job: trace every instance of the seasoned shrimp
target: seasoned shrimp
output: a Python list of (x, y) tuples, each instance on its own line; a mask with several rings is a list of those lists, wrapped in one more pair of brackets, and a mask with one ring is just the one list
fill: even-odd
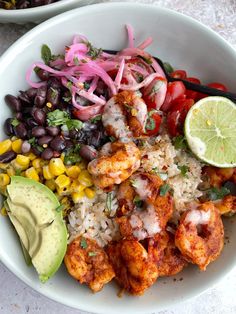
[(218, 168), (210, 166), (207, 166), (203, 168), (203, 174), (209, 184), (209, 186), (211, 186), (219, 188), (227, 181), (231, 181), (235, 183), (236, 185), (236, 168)]
[(221, 200), (214, 203), (215, 205), (218, 209), (221, 215), (225, 215), (224, 214), (228, 215), (232, 215), (236, 213), (236, 196), (228, 195)]
[(198, 265), (201, 270), (205, 270), (208, 264), (216, 259), (220, 254), (223, 248), (224, 240), (224, 230), (222, 221), (218, 210), (212, 202), (207, 202), (199, 205), (198, 209), (186, 211), (182, 216), (178, 227), (175, 236), (175, 243), (178, 248), (181, 252), (184, 257), (192, 263)]
[(107, 255), (103, 249), (99, 247), (95, 240), (90, 239), (81, 237), (78, 237), (69, 244), (64, 260), (65, 264), (70, 275), (81, 283), (87, 283), (93, 292), (97, 292), (101, 290), (105, 284), (111, 281), (115, 275), (113, 268), (109, 260)]
[[(133, 189), (135, 193), (129, 195), (133, 199), (126, 199), (127, 202), (135, 204), (135, 208), (131, 211), (129, 210), (127, 215), (117, 218), (117, 221), (120, 227), (121, 235), (126, 238), (142, 240), (149, 237), (152, 237), (163, 229), (171, 216), (173, 211), (172, 198), (168, 193), (164, 196), (160, 196), (160, 188), (163, 182), (158, 176), (145, 173), (139, 173), (132, 176), (131, 178)], [(123, 199), (118, 199), (120, 203)]]
[(98, 158), (91, 161), (88, 165), (88, 171), (93, 175), (93, 181), (95, 185), (102, 189), (110, 190), (114, 184), (119, 184), (125, 180), (129, 177), (139, 168), (141, 155), (139, 150), (136, 145), (132, 142), (127, 143), (123, 143), (116, 141), (118, 142), (109, 143), (105, 144), (99, 154)]
[(122, 140), (126, 140), (135, 137), (139, 137), (144, 134), (145, 130), (145, 126), (147, 117), (147, 107), (145, 103), (142, 99), (137, 92), (129, 91), (124, 91), (114, 96), (108, 101), (104, 107), (104, 111), (102, 117), (102, 121), (108, 135), (113, 136), (118, 139)]
[(137, 295), (142, 295), (148, 287), (149, 288), (156, 281), (158, 274), (157, 267), (154, 262), (149, 259), (148, 254), (144, 247), (137, 241), (133, 240), (121, 240), (120, 242), (111, 244), (108, 247), (107, 252), (112, 264), (115, 271), (116, 277), (115, 277), (120, 286), (132, 294)]

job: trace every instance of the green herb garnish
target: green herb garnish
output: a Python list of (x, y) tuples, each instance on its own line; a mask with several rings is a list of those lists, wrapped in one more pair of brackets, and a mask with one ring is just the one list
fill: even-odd
[(165, 71), (169, 74), (171, 74), (174, 70), (172, 66), (169, 64), (171, 63), (165, 62), (163, 64)]
[(110, 142), (114, 142), (116, 140), (115, 137), (111, 136), (109, 138)]
[(87, 42), (87, 44), (88, 50), (87, 55), (91, 57), (93, 60), (97, 58), (101, 55), (102, 51), (101, 47), (100, 49), (96, 48), (89, 42)]
[(58, 91), (55, 89), (51, 87), (50, 88), (51, 92), (52, 91), (51, 95), (54, 100), (58, 95)]
[(177, 166), (180, 171), (181, 171), (181, 175), (184, 177), (188, 177), (187, 172), (189, 171), (189, 167), (185, 165), (180, 166), (179, 164), (178, 166)]
[(76, 55), (73, 59), (73, 61), (75, 65), (79, 65), (79, 60), (77, 56)]
[(152, 65), (152, 61), (150, 56), (150, 58), (142, 57), (142, 58), (147, 64)]
[(83, 124), (80, 120), (72, 119), (71, 119), (67, 121), (66, 124), (69, 130), (73, 129), (77, 129), (78, 130), (82, 128)]
[(21, 123), (15, 118), (11, 121), (11, 125), (15, 127), (19, 125)]
[(142, 208), (143, 202), (138, 195), (136, 195), (133, 200), (133, 202), (135, 205), (135, 206), (140, 208), (141, 206)]
[(209, 199), (213, 201), (216, 200), (221, 199), (225, 196), (229, 194), (230, 194), (230, 190), (228, 188), (224, 187), (218, 188), (214, 187), (212, 188), (207, 191), (207, 195)]
[(90, 121), (91, 123), (95, 123), (101, 120), (102, 119), (102, 115), (98, 115), (90, 119)]
[(41, 57), (46, 65), (48, 65), (52, 58), (52, 54), (50, 49), (45, 43), (43, 46), (42, 44), (41, 53)]
[(16, 177), (17, 176), (21, 176), (21, 174), (22, 170), (20, 169), (16, 169), (15, 172)]
[(161, 186), (160, 189), (160, 194), (159, 192), (160, 196), (165, 196), (166, 194), (171, 188), (168, 184), (165, 184)]
[(154, 130), (156, 126), (155, 120), (151, 117), (154, 112), (157, 112), (154, 110), (150, 110), (152, 111), (148, 112), (148, 116), (145, 127), (146, 130)]
[(86, 239), (84, 238), (82, 238), (80, 244), (81, 248), (86, 249), (88, 245)]
[(185, 137), (181, 135), (178, 136), (173, 138), (173, 143), (175, 148), (178, 149), (186, 149), (187, 147), (187, 143)]
[(158, 168), (157, 167), (153, 167), (155, 168), (152, 168), (152, 172), (153, 172), (157, 175), (163, 180), (165, 181), (168, 177), (168, 174), (164, 172), (160, 172)]
[(96, 254), (98, 253), (94, 252), (90, 251), (92, 252), (88, 252), (88, 256), (91, 257), (98, 255)]
[(108, 192), (110, 193), (107, 193), (106, 202), (106, 207), (110, 212), (112, 209), (112, 192)]
[(66, 102), (70, 102), (72, 99), (72, 97), (70, 96), (66, 97), (61, 98)]
[(83, 127), (83, 123), (79, 120), (75, 119), (71, 119), (68, 112), (57, 109), (53, 111), (48, 113), (47, 116), (47, 122), (49, 126), (55, 126), (66, 125), (69, 130), (74, 129), (80, 129)]
[(84, 87), (85, 90), (89, 90), (90, 86), (90, 84), (86, 82), (83, 83)]

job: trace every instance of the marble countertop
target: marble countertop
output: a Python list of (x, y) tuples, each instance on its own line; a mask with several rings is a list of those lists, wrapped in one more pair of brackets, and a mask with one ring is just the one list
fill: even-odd
[[(149, 4), (153, 4), (169, 8), (184, 13), (193, 17), (212, 28), (232, 44), (236, 50), (236, 0), (160, 0), (156, 1), (150, 0), (131, 1), (134, 2), (140, 2)], [(81, 314), (82, 312), (63, 306), (48, 299), (34, 291), (23, 283), (11, 273), (0, 263), (0, 313), (5, 314), (11, 313), (18, 314), (28, 313), (61, 314)], [(225, 314), (236, 314), (236, 300), (235, 296), (236, 286), (236, 268), (215, 287), (209, 290), (200, 296), (174, 307), (171, 307), (167, 310), (159, 312), (157, 314), (200, 314), (204, 313)], [(0, 24), (0, 55), (17, 39), (33, 27), (33, 24), (22, 25), (6, 24)], [(102, 2), (117, 2), (111, 0)]]

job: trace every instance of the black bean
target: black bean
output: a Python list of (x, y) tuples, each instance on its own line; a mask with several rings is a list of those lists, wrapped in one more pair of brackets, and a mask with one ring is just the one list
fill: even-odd
[(21, 150), (23, 154), (28, 153), (31, 149), (31, 144), (27, 141), (25, 141), (22, 143)]
[(47, 129), (46, 130), (49, 135), (53, 136), (57, 136), (59, 134), (60, 130), (58, 127), (49, 126), (45, 128)]
[(51, 148), (47, 148), (42, 152), (41, 157), (41, 158), (45, 160), (49, 160), (54, 157), (54, 153), (52, 149)]
[(26, 92), (24, 91), (20, 91), (20, 93), (18, 97), (18, 99), (19, 99), (24, 103), (22, 104), (26, 103), (24, 104), (30, 104), (31, 102), (31, 101)]
[(47, 81), (49, 78), (49, 72), (45, 71), (46, 70), (39, 69), (36, 74), (37, 74), (38, 77), (43, 81)]
[(44, 127), (40, 126), (37, 126), (33, 128), (32, 131), (32, 136), (35, 137), (41, 137), (45, 135), (46, 135), (46, 131)]
[(47, 92), (47, 102), (49, 102), (54, 106), (58, 105), (60, 98), (60, 90), (57, 88), (50, 87)]
[(26, 121), (27, 125), (31, 128), (36, 127), (34, 126), (38, 126), (37, 122), (32, 118), (27, 118)]
[(53, 138), (52, 136), (46, 135), (41, 137), (38, 139), (38, 143), (41, 147), (42, 146), (45, 144), (49, 144)]
[(35, 109), (37, 110), (33, 110), (32, 115), (34, 119), (39, 125), (43, 125), (45, 123), (46, 117), (46, 113), (41, 109)]
[(37, 94), (37, 89), (35, 88), (31, 88), (26, 91), (26, 92), (28, 96), (30, 99), (34, 99)]
[(16, 112), (15, 116), (17, 120), (22, 121), (23, 120), (23, 116), (21, 112)]
[(48, 81), (48, 83), (49, 87), (50, 87), (60, 90), (60, 89), (62, 86), (61, 82), (55, 77), (50, 77)]
[(21, 111), (21, 104), (20, 100), (15, 97), (15, 96), (9, 94), (5, 96), (5, 101), (8, 106), (15, 112)]
[(6, 134), (6, 135), (10, 136), (14, 134), (14, 132), (12, 124), (11, 124), (13, 119), (11, 118), (7, 118), (4, 123), (4, 130)]
[(3, 153), (5, 154), (0, 155), (0, 162), (5, 163), (7, 163), (11, 161), (15, 158), (17, 154), (13, 151), (9, 151), (7, 152)]
[(46, 101), (47, 90), (47, 86), (43, 86), (39, 88), (38, 87), (37, 94), (34, 100), (34, 104), (38, 107), (42, 108), (45, 105)]
[(41, 151), (36, 147), (32, 147), (31, 151), (32, 149), (32, 151), (36, 156), (40, 156), (41, 155)]
[(92, 130), (96, 130), (98, 127), (98, 125), (94, 123), (86, 122), (83, 124), (83, 130), (88, 131)]
[(88, 135), (87, 144), (96, 147), (94, 148), (98, 148), (100, 146), (102, 138), (102, 133), (99, 131), (94, 131), (93, 133), (92, 131), (92, 135), (91, 133), (89, 137)]
[(72, 141), (68, 140), (65, 141), (66, 149), (74, 148), (73, 147), (74, 145)]
[(22, 139), (25, 139), (27, 136), (27, 130), (24, 124), (25, 123), (20, 122), (14, 129), (15, 133), (16, 136)]
[(79, 153), (81, 157), (88, 161), (90, 161), (96, 158), (98, 154), (97, 150), (94, 148), (88, 145), (86, 145), (82, 144), (80, 148), (80, 149)]
[(58, 136), (56, 136), (50, 143), (50, 147), (54, 150), (60, 152), (65, 149), (66, 145), (65, 146), (65, 141), (62, 137)]
[(24, 106), (21, 111), (24, 115), (27, 114), (31, 114), (32, 108), (32, 106)]

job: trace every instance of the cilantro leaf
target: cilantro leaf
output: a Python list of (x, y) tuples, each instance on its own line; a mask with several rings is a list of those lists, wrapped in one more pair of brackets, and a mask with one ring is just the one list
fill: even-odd
[(66, 123), (70, 118), (68, 112), (57, 109), (53, 111), (52, 111), (47, 114), (47, 121), (49, 126), (57, 126), (61, 125), (66, 124)]
[(173, 72), (174, 70), (172, 66), (169, 64), (171, 63), (165, 62), (163, 64), (165, 71), (169, 74)]
[(102, 115), (96, 115), (96, 116), (90, 119), (91, 124), (92, 123), (95, 123), (101, 120), (102, 119)]
[(185, 165), (180, 166), (179, 164), (178, 166), (177, 166), (180, 171), (181, 171), (181, 175), (184, 177), (188, 177), (187, 172), (189, 171), (189, 167)]
[(168, 184), (165, 184), (161, 186), (160, 189), (160, 196), (165, 196), (166, 194), (171, 188)]
[(42, 44), (41, 53), (41, 57), (46, 65), (48, 65), (52, 58), (52, 54), (50, 49), (45, 43), (43, 46)]
[(112, 192), (108, 192), (110, 193), (107, 193), (106, 202), (106, 207), (110, 212), (112, 209)]
[(175, 148), (178, 149), (186, 149), (187, 147), (187, 143), (185, 137), (181, 135), (178, 136), (173, 138), (173, 143)]
[(141, 206), (142, 208), (143, 202), (138, 195), (136, 195), (133, 200), (133, 202), (135, 205), (135, 206), (140, 208)]
[(90, 251), (92, 252), (88, 252), (88, 256), (91, 257), (98, 255), (96, 254), (98, 253), (94, 252)]
[(69, 130), (73, 129), (77, 129), (77, 130), (82, 128), (83, 124), (80, 120), (72, 119), (71, 119), (67, 121), (66, 124)]
[(225, 196), (229, 194), (230, 194), (230, 190), (228, 188), (224, 187), (219, 188), (213, 187), (207, 191), (207, 195), (209, 199), (214, 201), (215, 200), (221, 199)]
[(86, 249), (88, 245), (86, 239), (84, 238), (82, 238), (80, 244), (81, 248)]
[(91, 57), (93, 60), (100, 56), (102, 52), (102, 50), (100, 47), (99, 49), (95, 47), (89, 42), (87, 42), (87, 44), (88, 50), (87, 55)]
[(21, 123), (15, 118), (11, 121), (11, 125), (15, 127), (19, 125)]

